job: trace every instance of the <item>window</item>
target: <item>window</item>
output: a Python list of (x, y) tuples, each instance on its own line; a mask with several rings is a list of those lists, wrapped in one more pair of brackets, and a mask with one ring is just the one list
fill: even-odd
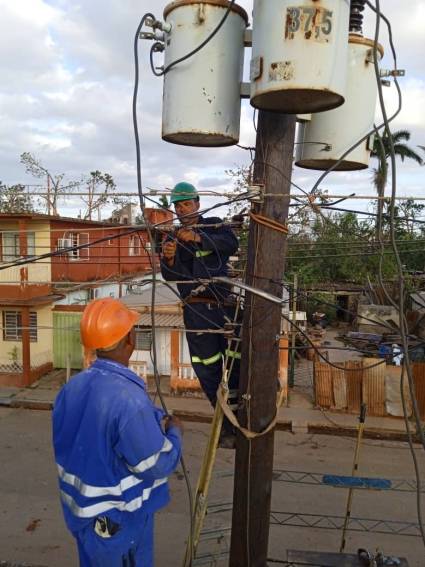
[[(20, 250), (20, 243), (19, 232), (11, 231), (2, 232), (2, 260), (5, 262), (13, 261), (21, 257)], [(35, 232), (27, 232), (27, 256), (35, 256)]]
[[(70, 232), (65, 234), (63, 238), (59, 238), (57, 244), (57, 250), (66, 249), (72, 247), (84, 246), (89, 244), (89, 233), (84, 233)], [(75, 261), (81, 260), (85, 260), (89, 259), (90, 248), (87, 245), (87, 247), (70, 250), (64, 253), (68, 255), (69, 259)]]
[(129, 238), (129, 256), (139, 256), (141, 252), (141, 243), (140, 236), (138, 235), (134, 235)]
[[(22, 314), (18, 311), (3, 311), (3, 341), (17, 341), (22, 339)], [(29, 333), (31, 342), (37, 342), (37, 312), (30, 312), (30, 326)]]
[(95, 288), (90, 288), (88, 291), (89, 296), (89, 300), (93, 300), (99, 297), (99, 290)]
[(136, 327), (136, 341), (135, 350), (150, 351), (151, 347), (152, 339), (152, 331), (140, 327)]

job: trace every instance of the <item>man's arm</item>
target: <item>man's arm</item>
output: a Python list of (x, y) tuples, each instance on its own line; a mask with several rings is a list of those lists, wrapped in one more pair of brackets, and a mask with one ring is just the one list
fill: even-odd
[(115, 448), (117, 452), (125, 461), (129, 471), (139, 478), (147, 481), (161, 479), (167, 477), (176, 469), (181, 455), (182, 433), (182, 426), (177, 418), (168, 418), (168, 423), (165, 424), (165, 434), (162, 429), (152, 407), (147, 406), (126, 423), (125, 427), (120, 431), (119, 440)]
[(193, 279), (192, 273), (189, 270), (180, 260), (177, 248), (178, 243), (176, 239), (172, 240), (168, 238), (164, 243), (162, 249), (162, 256), (160, 264), (162, 275), (166, 281), (187, 280)]
[(210, 232), (206, 232), (202, 230), (196, 231), (190, 228), (182, 228), (177, 233), (177, 237), (181, 242), (188, 243), (192, 243), (199, 246), (200, 249), (206, 251), (210, 251), (229, 256), (235, 253), (238, 249), (238, 241), (232, 230), (228, 227), (221, 227)]
[(230, 256), (238, 250), (239, 245), (236, 237), (232, 230), (228, 227), (223, 227), (210, 232), (200, 231), (201, 241), (199, 245), (202, 250), (217, 252), (226, 256)]

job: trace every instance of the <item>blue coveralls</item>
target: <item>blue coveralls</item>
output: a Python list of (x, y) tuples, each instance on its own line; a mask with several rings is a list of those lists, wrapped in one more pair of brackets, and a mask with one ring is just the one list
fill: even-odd
[[(165, 413), (153, 405), (146, 392), (144, 382), (126, 367), (116, 362), (98, 358), (91, 367), (72, 378), (59, 393), (53, 411), (53, 440), (63, 511), (67, 526), (77, 540), (81, 567), (153, 567), (153, 514), (169, 502), (168, 476), (176, 469), (181, 453), (181, 435), (178, 428), (171, 426), (165, 434), (160, 424)], [(95, 527), (106, 523), (112, 536), (104, 538)]]
[[(239, 378), (240, 354), (235, 348), (229, 349), (227, 339), (221, 334), (202, 333), (208, 329), (222, 329), (226, 321), (233, 322), (235, 310), (231, 305), (227, 305), (230, 291), (227, 286), (218, 284), (209, 284), (206, 290), (196, 293), (196, 297), (201, 298), (204, 303), (189, 303), (194, 291), (199, 287), (199, 283), (178, 283), (177, 287), (184, 304), (183, 310), (185, 329), (201, 331), (197, 333), (186, 333), (192, 365), (204, 391), (213, 406), (216, 404), (216, 393), (222, 378), (223, 368), (223, 357), (227, 354), (233, 362), (232, 372), (229, 378), (229, 385), (235, 401)], [(204, 279), (228, 275), (227, 263), (230, 256), (238, 250), (238, 240), (228, 226), (195, 229), (201, 237), (200, 244), (178, 242), (173, 266), (169, 267), (163, 259), (161, 263), (161, 271), (165, 280), (171, 281)], [(215, 217), (206, 218), (200, 217), (197, 224), (210, 225), (222, 223), (222, 219)], [(229, 423), (225, 421), (225, 427)]]

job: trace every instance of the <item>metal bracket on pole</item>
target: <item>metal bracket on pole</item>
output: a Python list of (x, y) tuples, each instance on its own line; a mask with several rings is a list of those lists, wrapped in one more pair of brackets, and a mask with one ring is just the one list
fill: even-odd
[(240, 92), (240, 98), (243, 99), (248, 99), (250, 98), (250, 94), (251, 84), (248, 82), (243, 82), (241, 83)]
[(247, 199), (253, 203), (260, 204), (264, 203), (264, 185), (251, 185), (248, 189), (247, 194), (248, 192)]
[(252, 28), (245, 30), (244, 39), (244, 47), (252, 47), (252, 36), (253, 32)]
[(381, 78), (386, 77), (404, 77), (406, 73), (407, 72), (403, 69), (398, 69), (390, 70), (380, 69), (380, 76)]

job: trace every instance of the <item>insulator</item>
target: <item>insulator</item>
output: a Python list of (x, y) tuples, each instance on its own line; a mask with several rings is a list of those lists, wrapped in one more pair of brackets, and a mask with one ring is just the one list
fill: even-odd
[(350, 19), (349, 28), (350, 32), (358, 33), (362, 34), (363, 16), (363, 12), (365, 8), (365, 0), (351, 0), (350, 9)]

